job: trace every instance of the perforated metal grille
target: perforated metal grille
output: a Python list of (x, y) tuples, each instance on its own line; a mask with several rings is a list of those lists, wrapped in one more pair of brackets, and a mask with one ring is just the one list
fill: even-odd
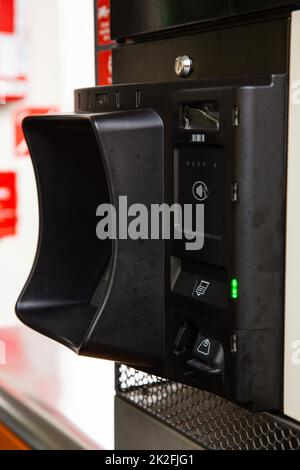
[(120, 364), (117, 369), (118, 375), (118, 394), (128, 401), (143, 409), (207, 449), (242, 450), (279, 450), (300, 449), (300, 428), (284, 421), (279, 417), (264, 413), (252, 413), (229, 402), (213, 394), (187, 386), (168, 381), (136, 370)]

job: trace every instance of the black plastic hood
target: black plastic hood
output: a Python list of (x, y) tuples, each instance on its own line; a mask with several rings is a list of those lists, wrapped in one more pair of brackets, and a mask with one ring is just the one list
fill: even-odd
[(153, 110), (134, 111), (99, 114), (83, 114), (31, 117), (24, 120), (24, 131), (34, 166), (38, 189), (40, 216), (40, 231), (38, 248), (33, 270), (17, 304), (16, 310), (19, 319), (34, 329), (60, 342), (80, 354), (96, 356), (141, 366), (152, 366), (160, 360), (162, 343), (163, 291), (163, 248), (161, 240), (136, 241), (132, 240), (99, 240), (96, 235), (97, 218), (96, 213), (98, 205), (112, 203), (117, 209), (118, 197), (126, 194), (129, 204), (142, 203), (146, 205), (163, 200), (163, 123)]

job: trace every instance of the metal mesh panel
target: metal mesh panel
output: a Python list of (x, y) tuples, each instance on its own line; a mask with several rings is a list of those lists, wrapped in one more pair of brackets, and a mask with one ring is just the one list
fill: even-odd
[(117, 373), (118, 395), (135, 405), (141, 408), (196, 442), (201, 446), (208, 449), (241, 450), (279, 450), (300, 449), (300, 428), (274, 415), (263, 413), (252, 413), (213, 394), (184, 385), (168, 381), (136, 370), (123, 365), (117, 365)]

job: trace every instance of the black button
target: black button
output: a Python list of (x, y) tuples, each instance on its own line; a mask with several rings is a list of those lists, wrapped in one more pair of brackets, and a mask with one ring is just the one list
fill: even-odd
[(196, 275), (182, 271), (178, 277), (173, 290), (175, 293), (186, 296), (207, 304), (221, 308), (226, 308), (228, 296), (228, 286), (224, 283), (205, 276)]
[(199, 344), (196, 345), (196, 350), (197, 354), (204, 356), (209, 357), (211, 352), (212, 346), (211, 340), (207, 339), (202, 339)]
[(193, 349), (192, 354), (198, 361), (212, 369), (218, 369), (222, 370), (224, 365), (224, 351), (221, 343), (213, 339), (200, 335), (199, 335)]

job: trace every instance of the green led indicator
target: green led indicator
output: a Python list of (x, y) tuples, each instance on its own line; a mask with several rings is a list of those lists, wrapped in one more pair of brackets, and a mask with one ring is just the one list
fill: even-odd
[(232, 279), (231, 284), (231, 298), (234, 299), (238, 299), (239, 294), (238, 290), (239, 284), (237, 279)]

